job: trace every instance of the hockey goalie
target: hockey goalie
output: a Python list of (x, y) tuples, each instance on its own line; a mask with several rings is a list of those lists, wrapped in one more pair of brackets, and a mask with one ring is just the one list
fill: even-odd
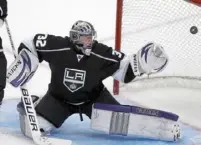
[[(130, 55), (126, 55), (120, 51), (116, 51), (104, 44), (100, 43), (96, 40), (96, 32), (92, 24), (88, 22), (79, 20), (72, 25), (69, 36), (64, 37), (46, 34), (37, 34), (32, 37), (22, 41), (18, 49), (18, 55), (13, 63), (9, 67), (7, 71), (7, 81), (16, 88), (27, 84), (36, 71), (39, 65), (42, 61), (46, 61), (49, 65), (51, 72), (51, 79), (47, 93), (41, 97), (33, 95), (32, 96), (41, 132), (45, 135), (55, 128), (59, 128), (67, 118), (76, 113), (80, 113), (80, 119), (83, 120), (83, 113), (91, 119), (91, 128), (99, 131), (103, 131), (111, 135), (119, 135), (130, 136), (152, 139), (157, 139), (167, 141), (177, 141), (180, 137), (180, 129), (178, 121), (178, 115), (168, 112), (140, 107), (136, 106), (122, 105), (116, 100), (102, 83), (103, 80), (110, 76), (124, 83), (128, 83), (137, 77), (147, 74), (158, 73), (164, 69), (168, 63), (168, 58), (162, 46), (155, 43), (148, 43), (135, 54)], [(17, 106), (20, 118), (21, 130), (25, 136), (32, 138), (26, 115), (22, 101)]]

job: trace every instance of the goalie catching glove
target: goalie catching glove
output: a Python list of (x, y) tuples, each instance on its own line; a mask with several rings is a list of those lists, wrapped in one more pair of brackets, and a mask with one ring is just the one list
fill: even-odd
[(9, 67), (7, 70), (7, 80), (12, 86), (17, 87), (21, 86), (30, 80), (31, 78), (34, 74), (38, 67), (39, 61), (37, 56), (36, 56), (28, 50), (27, 49), (23, 49), (19, 54), (14, 61)]
[(168, 62), (168, 57), (163, 48), (163, 47), (158, 44), (154, 43), (148, 43), (148, 44), (138, 51), (137, 54), (131, 55), (129, 59), (130, 59), (130, 63), (134, 74), (136, 76), (138, 76), (142, 74), (150, 74), (159, 72), (163, 70), (166, 66)]

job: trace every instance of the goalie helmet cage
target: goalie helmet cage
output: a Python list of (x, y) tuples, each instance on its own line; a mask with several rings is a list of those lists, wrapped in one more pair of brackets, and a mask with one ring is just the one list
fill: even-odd
[[(148, 76), (144, 75), (142, 77), (136, 78), (132, 84), (132, 87), (141, 87), (172, 86), (180, 86), (189, 88), (201, 88), (201, 10), (200, 3), (201, 5), (201, 0), (130, 0), (117, 0), (116, 23), (116, 31), (115, 46), (116, 50), (120, 50), (125, 53), (129, 55), (137, 52), (141, 47), (149, 42), (155, 42), (160, 44), (163, 46), (169, 57), (169, 62), (166, 68), (162, 72), (152, 75)], [(119, 89), (123, 84), (119, 84), (119, 81), (114, 80), (113, 94), (118, 95), (119, 93)]]

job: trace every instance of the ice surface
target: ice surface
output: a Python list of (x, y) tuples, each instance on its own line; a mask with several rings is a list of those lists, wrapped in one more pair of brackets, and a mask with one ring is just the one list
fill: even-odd
[[(53, 131), (51, 137), (55, 137), (65, 139), (72, 140), (73, 144), (74, 145), (95, 145), (93, 144), (102, 145), (109, 145), (113, 144), (120, 145), (131, 145), (135, 144), (140, 145), (179, 145), (183, 144), (184, 145), (188, 145), (193, 142), (190, 140), (197, 135), (196, 142), (196, 143), (200, 143), (201, 136), (199, 136), (200, 132), (193, 128), (187, 125), (182, 124), (183, 132), (183, 137), (181, 141), (173, 143), (174, 142), (167, 142), (159, 141), (144, 139), (135, 138), (131, 136), (125, 137), (127, 136), (109, 136), (108, 134), (101, 132), (95, 131), (90, 129), (90, 121), (84, 114), (84, 121), (82, 122), (80, 121), (79, 114), (75, 114), (70, 117), (66, 121), (62, 126), (62, 127), (58, 129)], [(19, 101), (19, 99), (8, 99), (10, 100), (5, 100), (0, 112), (0, 140), (4, 140), (9, 145), (17, 145), (23, 143), (28, 145), (32, 145), (33, 144), (31, 140), (23, 136), (21, 132), (20, 133), (19, 122), (18, 113), (16, 110), (16, 106)], [(126, 100), (123, 100), (120, 98), (118, 99), (123, 101), (120, 101), (128, 104)], [(132, 104), (134, 103), (129, 102)]]

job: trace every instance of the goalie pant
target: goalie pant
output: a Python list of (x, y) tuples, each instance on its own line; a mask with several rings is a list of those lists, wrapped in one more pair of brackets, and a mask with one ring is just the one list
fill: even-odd
[(6, 75), (7, 61), (5, 56), (3, 52), (2, 44), (2, 40), (0, 37), (0, 105), (1, 105), (4, 95), (4, 89), (6, 85)]

